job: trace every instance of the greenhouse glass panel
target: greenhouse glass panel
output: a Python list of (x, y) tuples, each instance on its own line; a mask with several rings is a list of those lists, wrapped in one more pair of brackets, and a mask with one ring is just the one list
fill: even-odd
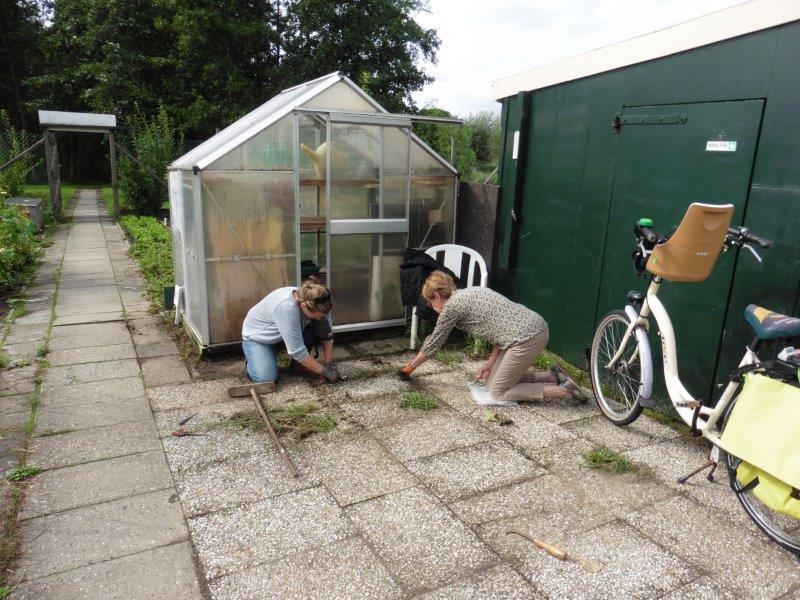
[(270, 291), (295, 282), (297, 265), (295, 223), (294, 178), (291, 172), (244, 171), (239, 173), (225, 172), (205, 172), (202, 179), (208, 299), (211, 344), (241, 340), (241, 325), (247, 311)]
[(177, 286), (184, 286), (183, 261), (183, 222), (181, 193), (182, 187), (180, 171), (168, 171), (170, 219), (170, 226), (172, 237), (172, 249), (174, 280)]
[(343, 81), (339, 81), (303, 104), (307, 108), (335, 109), (352, 112), (358, 112), (377, 113), (380, 111), (376, 107)]
[(207, 170), (293, 170), (293, 118), (291, 114), (282, 118), (237, 148), (233, 150), (211, 165)]
[(330, 185), (331, 219), (361, 219), (378, 218), (380, 155), (380, 127), (367, 125), (331, 123)]
[(412, 142), (411, 158), (412, 164), (410, 202), (410, 217), (409, 246), (419, 248), (427, 248), (434, 245), (453, 242), (454, 214), (455, 177), (447, 168), (420, 145)]
[(202, 220), (199, 209), (199, 199), (195, 197), (194, 190), (195, 176), (189, 171), (181, 171), (182, 188), (181, 193), (181, 202), (183, 211), (184, 251), (185, 264), (186, 310), (189, 320), (195, 327), (202, 338), (206, 340), (208, 335), (206, 306), (204, 301), (205, 297), (206, 282), (204, 265), (202, 261), (203, 245), (201, 233), (202, 227)]
[(383, 127), (383, 134), (383, 218), (405, 218), (408, 193), (409, 154), (409, 141), (410, 131), (405, 128)]
[(325, 119), (316, 115), (298, 114), (298, 135), (300, 144), (299, 163), (299, 196), (301, 251), (301, 259), (307, 272), (312, 273), (318, 269), (323, 270), (326, 264), (326, 248), (327, 244), (326, 221), (325, 160), (323, 155), (326, 148), (327, 125)]
[(335, 325), (340, 325), (403, 318), (404, 314), (399, 287), (399, 267), (406, 242), (406, 234), (354, 234), (331, 236), (331, 284), (334, 301), (333, 318)]

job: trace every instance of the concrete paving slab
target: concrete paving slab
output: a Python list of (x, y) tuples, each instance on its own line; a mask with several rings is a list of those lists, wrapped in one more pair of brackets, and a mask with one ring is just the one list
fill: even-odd
[(746, 597), (776, 597), (789, 591), (800, 579), (800, 564), (791, 554), (768, 542), (766, 537), (753, 534), (724, 517), (678, 495), (627, 516), (627, 521), (650, 537), (676, 554), (714, 574), (717, 579), (728, 582), (731, 587)]
[[(19, 458), (20, 454), (25, 448), (26, 435), (25, 431), (15, 430), (4, 432), (0, 439), (0, 473), (4, 474), (7, 471), (16, 468), (19, 464)], [(30, 460), (27, 464), (31, 465)]]
[(179, 354), (178, 348), (172, 340), (138, 345), (136, 347), (136, 353), (140, 359), (175, 355)]
[(514, 450), (506, 442), (495, 440), (408, 462), (408, 469), (417, 477), (437, 496), (444, 502), (450, 502), (475, 495), (486, 491), (503, 487), (543, 475), (546, 471)]
[(37, 358), (37, 344), (28, 342), (13, 344), (4, 344), (1, 351), (8, 357), (9, 361), (31, 360), (32, 361)]
[(583, 454), (594, 449), (594, 444), (587, 440), (579, 439), (563, 444), (543, 449), (536, 455), (536, 460), (550, 471), (558, 474), (570, 481), (586, 499), (600, 498), (607, 507), (623, 518), (632, 511), (677, 494), (674, 490), (655, 479), (647, 466), (642, 464), (643, 471), (639, 473), (631, 473), (613, 474), (589, 468)]
[(339, 507), (323, 487), (317, 487), (190, 519), (189, 525), (194, 543), (207, 578), (213, 578), (296, 553), (340, 541), (352, 535), (354, 531)]
[(42, 325), (46, 326), (50, 321), (52, 314), (51, 308), (43, 308), (25, 314), (16, 318), (15, 325)]
[(385, 568), (358, 536), (308, 552), (299, 553), (277, 561), (257, 566), (250, 569), (214, 580), (209, 585), (212, 598), (223, 600), (234, 598), (276, 598), (304, 600), (311, 597), (317, 600), (337, 600), (345, 598), (372, 598), (391, 599), (403, 597), (402, 591), (389, 575)]
[(120, 400), (145, 395), (145, 390), (140, 375), (84, 383), (76, 383), (69, 385), (59, 385), (43, 384), (40, 399), (40, 406), (64, 407), (95, 402), (103, 402), (111, 400)]
[(407, 337), (393, 337), (383, 339), (363, 341), (350, 344), (351, 348), (355, 351), (357, 355), (380, 355), (401, 352), (408, 348), (409, 341)]
[(110, 399), (100, 403), (75, 404), (68, 406), (54, 407), (47, 405), (41, 407), (37, 415), (36, 430), (39, 434), (56, 431), (68, 430), (73, 431), (151, 419), (151, 414), (149, 404), (146, 398), (144, 396), (130, 399)]
[(30, 403), (30, 396), (25, 394), (18, 394), (20, 395), (4, 396), (0, 397), (0, 415), (11, 414), (25, 412), (30, 413), (31, 404)]
[(83, 430), (42, 437), (31, 438), (28, 464), (34, 464), (44, 469), (50, 469), (88, 462), (160, 449), (161, 445), (153, 421), (149, 420)]
[(44, 378), (44, 384), (50, 386), (92, 382), (137, 376), (139, 372), (139, 365), (135, 359), (121, 359), (117, 360), (49, 367), (46, 372)]
[(28, 367), (21, 367), (13, 370), (0, 373), (0, 395), (4, 396), (21, 395), (28, 395), (34, 391), (35, 387), (33, 377), (36, 369), (36, 365), (32, 365)]
[[(513, 420), (513, 424), (506, 426), (501, 426), (497, 423), (488, 423), (488, 425), (496, 434), (516, 447), (524, 449), (535, 460), (538, 452), (543, 448), (564, 443), (575, 439), (575, 435), (560, 425), (553, 423), (536, 412), (529, 407), (522, 405), (518, 407), (502, 408), (497, 411), (504, 416)], [(481, 410), (481, 419), (485, 411)]]
[(26, 498), (20, 513), (20, 519), (27, 519), (117, 499), (175, 487), (163, 453), (158, 450), (151, 452), (103, 460), (44, 472), (35, 477), (26, 492)]
[(109, 344), (118, 344), (130, 340), (130, 334), (126, 325), (124, 322), (88, 324), (58, 326), (53, 328), (51, 342), (64, 337), (80, 338), (88, 341), (87, 346), (99, 346)]
[(187, 369), (183, 360), (180, 356), (160, 356), (155, 358), (143, 359), (141, 362), (141, 369), (144, 380), (146, 386), (152, 387), (180, 383), (186, 383), (191, 382), (191, 377)]
[(393, 393), (401, 393), (409, 391), (412, 389), (409, 383), (402, 381), (394, 375), (382, 375), (377, 377), (345, 381), (334, 385), (329, 388), (329, 396), (336, 401), (361, 400), (382, 395), (387, 395)]
[(624, 451), (651, 445), (677, 437), (678, 432), (647, 418), (641, 418), (626, 427), (618, 427), (609, 422), (606, 418), (600, 415), (568, 423), (564, 426), (577, 435), (616, 451)]
[(597, 415), (597, 410), (595, 405), (589, 402), (583, 403), (578, 400), (572, 399), (566, 400), (549, 398), (544, 400), (526, 403), (526, 406), (551, 421), (558, 424), (562, 424), (583, 419)]
[(124, 317), (121, 310), (111, 312), (84, 314), (61, 316), (57, 316), (54, 325), (59, 326), (63, 325), (82, 324), (109, 322), (124, 321)]
[(586, 527), (586, 520), (592, 526), (606, 522), (614, 517), (609, 510), (594, 502), (595, 498), (587, 498), (569, 481), (553, 474), (545, 474), (536, 478), (452, 503), (448, 506), (458, 517), (470, 525), (476, 526), (503, 520), (510, 521), (516, 518), (539, 513), (555, 515), (556, 519), (566, 518), (566, 514), (570, 512), (584, 515), (583, 527)]
[(603, 563), (603, 568), (600, 572), (591, 574), (574, 562), (559, 560), (540, 550), (530, 542), (517, 536), (507, 536), (519, 538), (527, 545), (527, 551), (522, 558), (520, 569), (529, 580), (535, 582), (537, 589), (549, 598), (637, 598), (646, 599), (658, 597), (697, 577), (700, 573), (674, 555), (643, 536), (626, 524), (614, 522), (587, 532), (554, 542), (572, 554)]
[(470, 600), (500, 598), (518, 600), (544, 600), (545, 597), (537, 593), (531, 585), (517, 572), (510, 565), (502, 564), (472, 576), (463, 581), (457, 581), (449, 585), (416, 597), (419, 600)]
[(187, 540), (187, 533), (179, 503), (174, 501), (172, 490), (165, 490), (121, 499), (29, 520), (22, 530), (21, 552), (17, 572), (26, 579), (34, 579), (107, 560), (117, 558)]
[(449, 410), (443, 409), (436, 409), (429, 414), (405, 423), (400, 427), (387, 426), (373, 430), (373, 435), (391, 452), (401, 461), (406, 461), (432, 455), (489, 440), (495, 438), (490, 432), (471, 421)]
[(410, 591), (432, 589), (491, 566), (497, 562), (497, 558), (481, 540), (431, 495), (418, 488), (412, 488), (351, 506), (346, 509), (348, 515), (366, 536), (372, 546), (398, 582)]
[(116, 284), (116, 279), (112, 276), (108, 276), (89, 278), (82, 276), (72, 276), (63, 276), (59, 283), (59, 289), (82, 288), (86, 288), (98, 286), (106, 286)]
[(419, 411), (403, 409), (401, 405), (401, 398), (397, 395), (392, 394), (375, 398), (369, 398), (356, 401), (349, 401), (343, 402), (338, 406), (347, 416), (351, 420), (367, 430), (392, 424), (398, 425), (403, 422), (419, 418), (423, 416)]
[(283, 460), (276, 450), (266, 445), (266, 438), (257, 452), (194, 468), (177, 471), (175, 476), (185, 514), (189, 517), (215, 512), (320, 485), (320, 479), (300, 454), (292, 450), (287, 451), (301, 474), (298, 479), (291, 476)]
[(341, 506), (347, 505), (415, 486), (418, 482), (411, 473), (376, 441), (367, 434), (360, 433), (355, 435), (343, 435), (333, 439), (318, 438), (308, 443), (310, 447), (306, 455), (312, 467), (322, 480), (326, 487)]
[[(418, 378), (436, 374), (447, 373), (452, 372), (462, 380), (466, 377), (459, 371), (454, 371), (453, 367), (446, 365), (434, 359), (428, 361), (416, 369), (413, 377)], [(383, 356), (381, 360), (384, 364), (389, 365), (399, 370), (415, 357), (417, 353), (407, 352)]]
[(31, 413), (30, 404), (26, 407), (23, 407), (21, 411), (5, 413), (0, 414), (0, 432), (6, 432), (14, 429), (21, 430), (25, 429)]
[(10, 332), (6, 337), (4, 341), (4, 345), (21, 344), (38, 344), (47, 336), (47, 324), (43, 323), (30, 325), (21, 325), (15, 322)]
[(137, 358), (132, 344), (129, 340), (127, 343), (77, 348), (64, 350), (53, 350), (47, 354), (47, 359), (52, 367), (104, 361)]
[(228, 387), (242, 383), (239, 379), (228, 378), (210, 381), (196, 382), (188, 384), (164, 386), (159, 388), (146, 390), (151, 404), (154, 411), (161, 411), (201, 407), (222, 402), (227, 402), (231, 400), (227, 394)]
[(662, 597), (662, 600), (735, 600), (739, 597), (708, 576), (703, 576), (674, 590)]
[(56, 316), (61, 317), (79, 316), (86, 317), (92, 317), (97, 314), (121, 312), (123, 307), (118, 298), (117, 300), (102, 302), (98, 301), (92, 302), (79, 302), (65, 303), (59, 302), (56, 306)]

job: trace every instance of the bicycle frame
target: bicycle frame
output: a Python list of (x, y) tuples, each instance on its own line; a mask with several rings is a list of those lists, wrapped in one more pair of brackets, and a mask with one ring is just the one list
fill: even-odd
[[(705, 406), (688, 392), (679, 378), (676, 340), (672, 322), (666, 309), (658, 297), (661, 281), (660, 277), (654, 277), (649, 285), (645, 299), (637, 319), (631, 322), (624, 335), (617, 352), (606, 367), (611, 368), (619, 360), (636, 328), (640, 326), (648, 327), (648, 318), (652, 314), (659, 328), (662, 346), (663, 368), (668, 394), (676, 411), (685, 423), (691, 428), (694, 416), (694, 406), (700, 405), (699, 414), (696, 425), (702, 436), (717, 446), (720, 438), (714, 430), (721, 416), (730, 402), (739, 386), (735, 381), (729, 382), (715, 408)], [(748, 347), (739, 364), (741, 366), (752, 364), (758, 360), (755, 352)], [(652, 369), (652, 365), (642, 365), (642, 370), (648, 368)], [(640, 353), (640, 360), (644, 357), (648, 353)]]

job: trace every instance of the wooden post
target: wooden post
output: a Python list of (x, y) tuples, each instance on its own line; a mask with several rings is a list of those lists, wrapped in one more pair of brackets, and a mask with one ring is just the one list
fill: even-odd
[(55, 135), (52, 131), (45, 129), (44, 132), (46, 165), (48, 181), (50, 191), (51, 207), (55, 219), (59, 219), (61, 214), (61, 200), (60, 177), (58, 159), (57, 143)]
[(108, 135), (109, 139), (110, 153), (110, 160), (112, 183), (113, 205), (113, 219), (118, 222), (120, 214), (118, 192), (117, 166), (116, 155), (116, 145), (115, 134), (113, 131), (109, 131)]

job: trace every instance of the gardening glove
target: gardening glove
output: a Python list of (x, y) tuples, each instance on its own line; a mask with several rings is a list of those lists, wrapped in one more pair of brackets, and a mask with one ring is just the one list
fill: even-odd
[(411, 380), (411, 376), (415, 369), (409, 362), (396, 373), (402, 380), (407, 381)]
[(320, 373), (320, 375), (323, 379), (329, 383), (334, 383), (340, 380), (341, 376), (338, 371), (334, 369), (329, 366), (325, 366)]
[(323, 363), (323, 366), (330, 369), (338, 374), (340, 374), (338, 367), (335, 363), (331, 362), (327, 363)]

